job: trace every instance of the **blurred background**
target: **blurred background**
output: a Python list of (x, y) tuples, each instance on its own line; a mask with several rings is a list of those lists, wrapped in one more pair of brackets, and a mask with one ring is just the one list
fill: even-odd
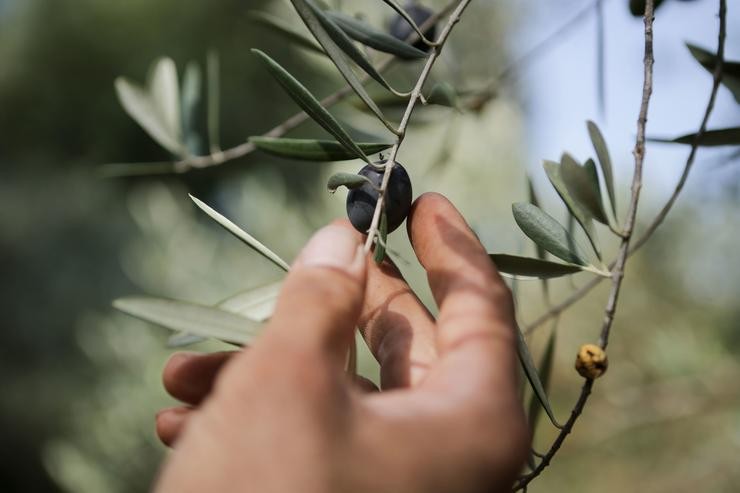
[[(325, 164), (290, 162), (255, 153), (230, 163), (185, 174), (103, 179), (99, 168), (104, 163), (162, 161), (170, 157), (121, 110), (112, 84), (121, 75), (143, 83), (150, 64), (161, 55), (174, 58), (180, 72), (190, 60), (204, 65), (208, 49), (217, 50), (221, 63), (221, 143), (228, 148), (275, 126), (297, 109), (249, 54), (249, 47), (260, 47), (287, 67), (320, 97), (341, 87), (341, 78), (324, 58), (302, 51), (247, 19), (246, 11), (266, 9), (301, 28), (287, 1), (221, 0), (211, 2), (67, 0), (0, 0), (0, 304), (3, 341), (0, 351), (0, 492), (146, 492), (165, 451), (153, 434), (153, 413), (171, 403), (160, 385), (160, 371), (169, 354), (166, 331), (114, 312), (109, 303), (118, 296), (141, 293), (211, 304), (240, 291), (280, 279), (280, 272), (195, 210), (187, 195), (192, 193), (218, 208), (289, 261), (316, 228), (344, 212), (344, 194), (327, 195), (324, 180), (338, 170), (355, 171), (357, 162)], [(701, 149), (691, 179), (675, 210), (648, 245), (631, 260), (610, 347), (611, 369), (598, 384), (586, 411), (551, 467), (531, 485), (530, 491), (677, 492), (740, 490), (740, 360), (740, 279), (737, 147)], [(563, 0), (555, 2), (473, 2), (434, 72), (460, 89), (477, 89), (506, 73), (493, 87), (495, 96), (478, 110), (459, 113), (445, 107), (419, 110), (399, 157), (412, 176), (416, 195), (432, 190), (446, 194), (459, 206), (490, 251), (533, 254), (534, 249), (511, 220), (510, 203), (527, 200), (525, 175), (529, 172), (546, 210), (564, 221), (565, 215), (541, 168), (542, 159), (557, 159), (566, 149), (582, 160), (593, 155), (584, 121), (597, 120), (610, 146), (618, 184), (617, 200), (622, 216), (628, 203), (635, 129), (642, 81), (642, 20), (630, 15), (626, 0), (603, 0), (604, 24), (600, 30), (590, 0)], [(648, 128), (652, 136), (671, 137), (697, 131), (708, 97), (712, 78), (687, 52), (685, 40), (715, 51), (718, 2), (666, 0), (657, 12), (655, 31), (655, 87)], [(557, 416), (565, 420), (581, 386), (572, 361), (580, 344), (596, 341), (606, 294), (603, 285), (561, 318), (550, 394)], [(640, 221), (646, 225), (670, 193), (688, 155), (688, 146), (649, 144)], [(425, 301), (432, 302), (403, 230), (389, 237), (396, 261)], [(331, 110), (360, 134), (389, 135), (350, 101)], [(519, 313), (526, 324), (545, 310), (538, 283), (519, 283)], [(737, 126), (740, 114), (730, 92), (722, 87), (709, 128)], [(377, 27), (386, 26), (393, 14), (379, 2), (344, 0), (340, 8), (353, 14), (361, 11)], [(727, 59), (740, 59), (740, 15), (729, 1)], [(582, 275), (551, 283), (552, 298), (562, 300), (589, 277)], [(418, 64), (394, 67), (389, 76), (401, 87), (412, 84)], [(556, 431), (543, 419), (534, 443), (543, 451)], [(529, 338), (534, 354), (540, 355), (550, 329), (544, 326)], [(604, 35), (604, 94), (599, 97), (599, 32)], [(290, 135), (324, 137), (322, 130), (306, 123)], [(617, 246), (604, 229), (600, 238), (610, 256)], [(220, 347), (210, 342), (194, 348), (203, 351)], [(422, 2), (439, 9), (444, 1)]]

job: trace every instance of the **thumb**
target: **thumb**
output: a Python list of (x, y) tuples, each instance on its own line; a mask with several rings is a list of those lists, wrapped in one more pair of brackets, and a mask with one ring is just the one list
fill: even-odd
[(319, 230), (311, 239), (297, 258), (285, 281), (277, 303), (275, 312), (267, 328), (263, 339), (265, 345), (272, 345), (272, 349), (292, 349), (324, 361), (329, 360), (343, 367), (347, 349), (354, 339), (354, 331), (363, 303), (365, 286), (366, 262), (362, 247), (361, 236), (346, 223), (336, 222)]

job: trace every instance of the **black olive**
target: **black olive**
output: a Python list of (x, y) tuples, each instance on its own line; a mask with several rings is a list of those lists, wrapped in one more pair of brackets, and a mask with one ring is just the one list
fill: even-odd
[[(372, 165), (367, 165), (360, 170), (358, 174), (366, 177), (373, 183), (375, 187), (367, 183), (358, 188), (353, 189), (348, 193), (346, 205), (348, 217), (353, 226), (360, 232), (365, 233), (369, 230), (379, 195), (378, 189), (380, 188), (384, 172), (382, 168), (378, 168)], [(388, 232), (394, 231), (402, 224), (410, 211), (412, 200), (412, 188), (410, 179), (404, 167), (396, 162), (391, 171), (386, 192), (385, 205)]]
[[(396, 38), (402, 40), (406, 40), (414, 31), (410, 24), (400, 15), (396, 15), (390, 26), (390, 34)], [(433, 14), (431, 10), (425, 7), (418, 5), (407, 5), (404, 9), (414, 21), (417, 26), (421, 27)], [(433, 41), (436, 35), (436, 25), (433, 25), (424, 32), (424, 36), (429, 40)], [(425, 52), (429, 50), (429, 47), (423, 40), (419, 39), (412, 45), (416, 48)]]

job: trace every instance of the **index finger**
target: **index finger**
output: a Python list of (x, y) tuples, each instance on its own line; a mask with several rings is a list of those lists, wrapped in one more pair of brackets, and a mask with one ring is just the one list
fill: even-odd
[(414, 204), (408, 228), (413, 247), (420, 262), (427, 272), (430, 287), (439, 308), (437, 346), (440, 356), (439, 368), (430, 377), (431, 384), (451, 385), (460, 390), (479, 392), (482, 386), (516, 396), (516, 362), (513, 302), (510, 291), (498, 273), (484, 248), (457, 209), (444, 196), (429, 193), (420, 197)]

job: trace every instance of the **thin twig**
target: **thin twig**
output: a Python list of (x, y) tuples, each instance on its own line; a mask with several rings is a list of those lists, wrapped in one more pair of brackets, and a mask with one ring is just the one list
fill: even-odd
[[(215, 154), (200, 156), (192, 156), (173, 163), (173, 171), (177, 173), (183, 173), (193, 169), (205, 168), (222, 164), (245, 156), (256, 150), (256, 146), (250, 142), (246, 142)], [(291, 130), (297, 127), (308, 119), (308, 115), (304, 111), (295, 114), (262, 135), (262, 136), (276, 138), (284, 135)], [(348, 84), (322, 99), (320, 102), (323, 107), (331, 107), (352, 94), (353, 90)], [(457, 5), (457, 1), (453, 0), (438, 12), (434, 14), (419, 27), (423, 30), (428, 29), (451, 11)], [(376, 68), (379, 73), (385, 72), (399, 59), (391, 55), (381, 59)], [(406, 42), (412, 43), (418, 40), (418, 34), (412, 31)], [(372, 79), (365, 74), (361, 79), (363, 85)]]
[[(631, 245), (628, 252), (630, 257), (646, 244), (670, 212), (684, 187), (694, 163), (701, 139), (705, 133), (709, 119), (713, 111), (717, 94), (721, 83), (724, 63), (724, 55), (726, 32), (726, 0), (720, 1), (718, 46), (717, 51), (717, 61), (713, 75), (712, 87), (709, 98), (699, 129), (696, 133), (686, 162), (678, 182), (672, 194), (656, 216), (638, 238)], [(595, 277), (563, 301), (553, 306), (532, 322), (523, 327), (524, 333), (529, 335), (553, 317), (559, 315), (586, 295), (605, 279), (600, 277)], [(612, 263), (608, 268), (613, 269), (616, 265)]]
[[(647, 0), (645, 9), (644, 22), (645, 27), (644, 34), (645, 41), (644, 56), (644, 75), (642, 97), (637, 124), (637, 134), (634, 152), (635, 162), (630, 203), (623, 230), (624, 234), (614, 268), (612, 272), (612, 287), (605, 311), (604, 319), (601, 330), (600, 345), (604, 349), (608, 343), (608, 337), (613, 323), (619, 296), (624, 276), (624, 272), (629, 251), (629, 246), (636, 220), (638, 206), (642, 183), (642, 175), (645, 153), (645, 134), (649, 105), (653, 87), (653, 0)], [(581, 392), (568, 420), (544, 457), (533, 471), (519, 479), (514, 488), (514, 492), (524, 488), (547, 467), (572, 429), (583, 410), (593, 387), (593, 380), (585, 379)]]
[(377, 235), (380, 218), (384, 205), (386, 191), (395, 160), (400, 147), (404, 140), (407, 127), (414, 109), (421, 96), (422, 90), (440, 53), (444, 46), (452, 30), (471, 0), (460, 0), (439, 36), (434, 45), (430, 47), (430, 53), (412, 92), (406, 109), (398, 129), (398, 138), (391, 150), (388, 158), (385, 163), (380, 193), (376, 205), (365, 245), (365, 252), (369, 252)]

